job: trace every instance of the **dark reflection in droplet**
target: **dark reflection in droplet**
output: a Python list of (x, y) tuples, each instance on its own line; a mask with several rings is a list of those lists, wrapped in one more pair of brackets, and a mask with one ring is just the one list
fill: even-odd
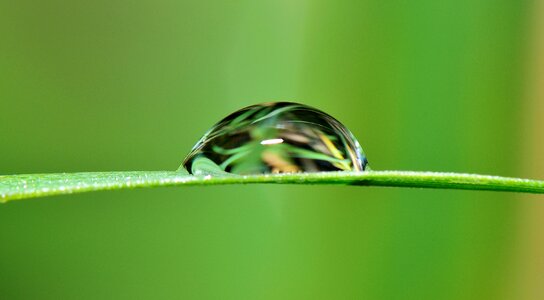
[(277, 102), (254, 105), (244, 108), (231, 114), (212, 127), (198, 142), (181, 165), (193, 174), (206, 174), (226, 172), (237, 174), (254, 174), (335, 171), (364, 171), (367, 167), (367, 160), (358, 142), (347, 128), (331, 116), (314, 108), (301, 104), (285, 102)]

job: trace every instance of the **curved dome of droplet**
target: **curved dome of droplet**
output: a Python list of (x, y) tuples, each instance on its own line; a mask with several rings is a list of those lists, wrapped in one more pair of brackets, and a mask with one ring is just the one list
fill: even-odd
[(206, 174), (214, 171), (245, 175), (250, 174), (284, 173), (335, 171), (364, 171), (367, 167), (367, 160), (358, 142), (347, 128), (333, 117), (319, 110), (302, 104), (286, 102), (275, 102), (255, 105), (244, 108), (229, 115), (212, 127), (198, 142), (181, 165), (192, 174)]

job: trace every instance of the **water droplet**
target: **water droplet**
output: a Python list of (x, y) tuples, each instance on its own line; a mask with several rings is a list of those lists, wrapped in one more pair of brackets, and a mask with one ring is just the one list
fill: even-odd
[(276, 102), (250, 106), (234, 112), (216, 124), (199, 140), (185, 159), (182, 166), (194, 175), (241, 174), (290, 173), (299, 172), (342, 171), (363, 171), (368, 168), (366, 158), (358, 142), (347, 128), (334, 118), (320, 110), (301, 104), (285, 102)]

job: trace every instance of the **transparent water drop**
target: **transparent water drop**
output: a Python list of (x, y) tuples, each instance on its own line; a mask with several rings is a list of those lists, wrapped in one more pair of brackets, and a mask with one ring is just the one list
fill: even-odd
[(216, 124), (199, 140), (185, 159), (181, 167), (196, 175), (211, 175), (230, 173), (243, 175), (252, 174), (339, 171), (363, 171), (368, 168), (368, 162), (358, 142), (348, 129), (333, 117), (319, 110), (302, 104), (286, 102), (275, 102), (250, 106), (234, 112)]

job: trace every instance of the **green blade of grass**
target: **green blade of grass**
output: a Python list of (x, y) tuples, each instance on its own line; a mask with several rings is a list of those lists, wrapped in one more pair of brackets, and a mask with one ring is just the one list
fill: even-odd
[(94, 172), (43, 174), (13, 175), (0, 176), (0, 201), (5, 202), (11, 200), (26, 199), (47, 196), (107, 190), (113, 190), (167, 186), (221, 185), (228, 184), (270, 183), (291, 184), (326, 184), (425, 188), (479, 190), (520, 192), (527, 193), (544, 193), (544, 181), (527, 179), (471, 174), (431, 172), (391, 171), (339, 172), (331, 172), (237, 176), (216, 176), (212, 175), (200, 176), (195, 176), (179, 171), (127, 171), (123, 172)]

